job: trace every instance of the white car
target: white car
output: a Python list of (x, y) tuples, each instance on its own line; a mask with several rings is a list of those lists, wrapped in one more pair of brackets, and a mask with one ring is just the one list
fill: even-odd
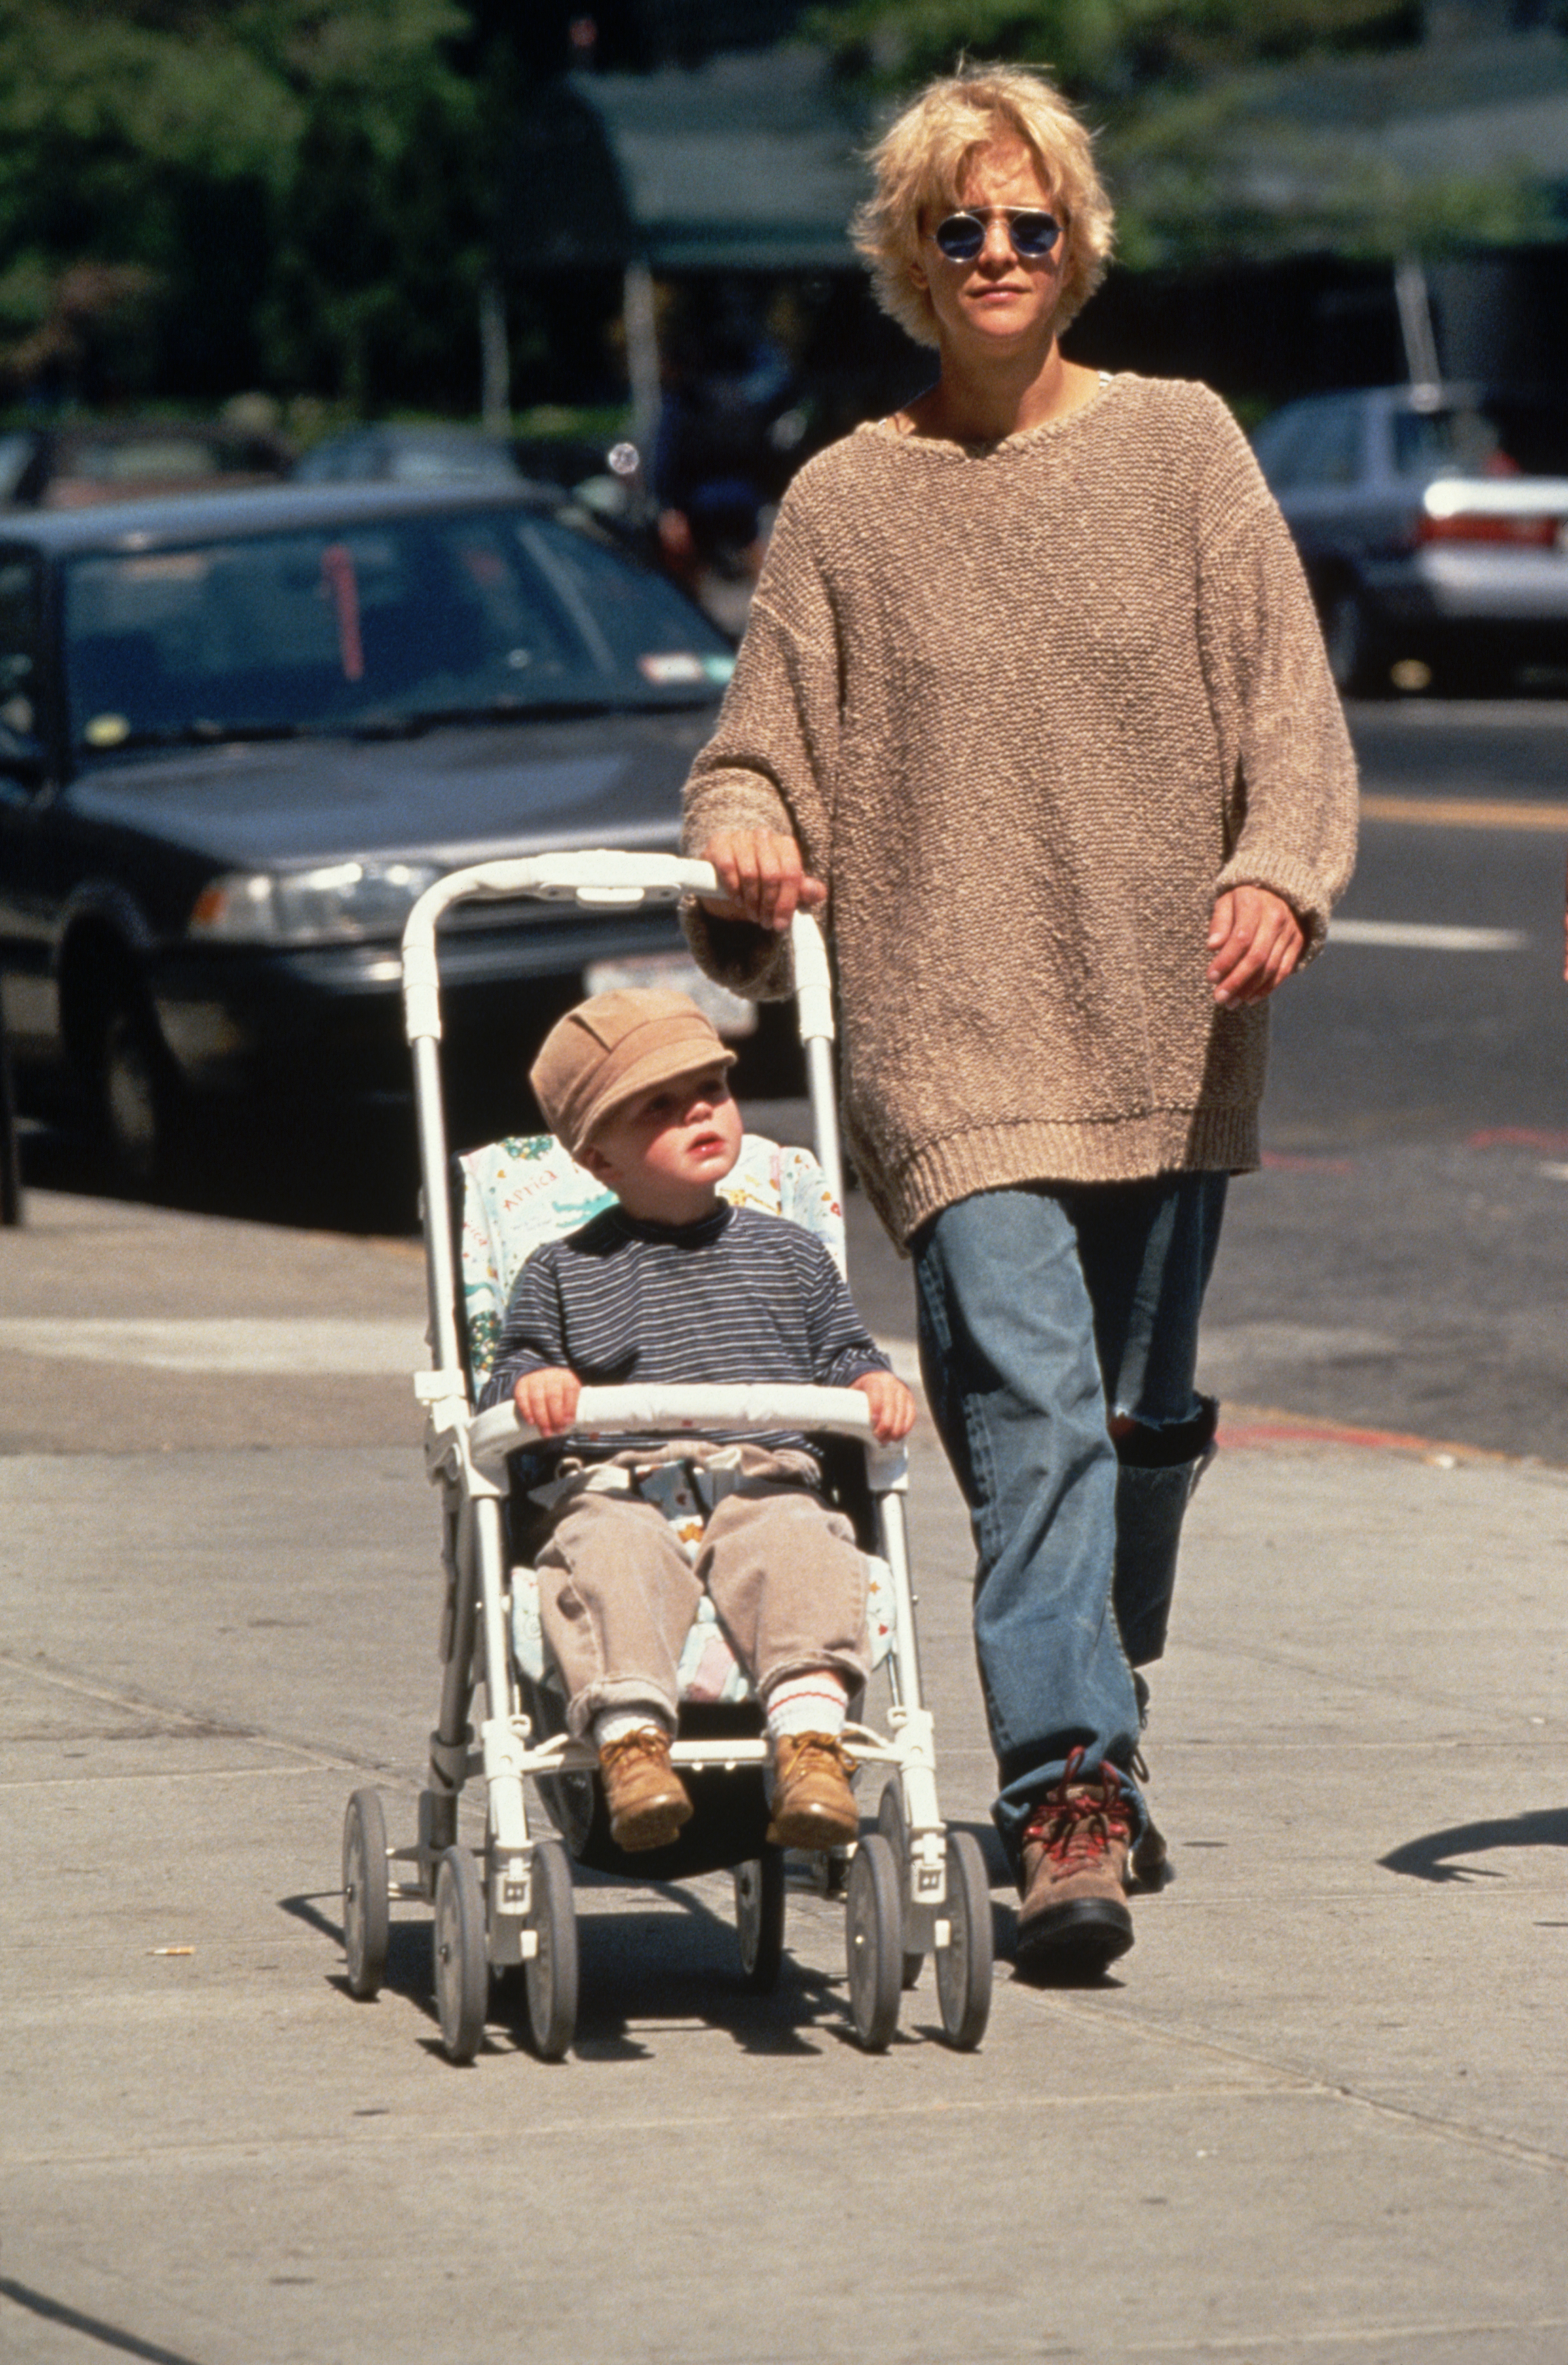
[(1525, 668), (1568, 677), (1568, 399), (1544, 393), (1495, 391), (1473, 386), (1407, 386), (1316, 396), (1283, 406), (1252, 437), (1257, 458), (1295, 538), (1323, 622), (1332, 671), (1342, 690), (1369, 696), (1404, 689), (1504, 687)]

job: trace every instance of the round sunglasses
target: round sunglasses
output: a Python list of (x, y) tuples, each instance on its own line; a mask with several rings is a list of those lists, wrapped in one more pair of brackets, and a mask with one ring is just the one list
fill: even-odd
[(997, 216), (1004, 220), (1014, 256), (1021, 261), (1041, 260), (1052, 252), (1062, 234), (1062, 226), (1050, 213), (1036, 208), (999, 207), (958, 210), (941, 220), (932, 234), (940, 252), (954, 263), (976, 260), (984, 247), (989, 219)]

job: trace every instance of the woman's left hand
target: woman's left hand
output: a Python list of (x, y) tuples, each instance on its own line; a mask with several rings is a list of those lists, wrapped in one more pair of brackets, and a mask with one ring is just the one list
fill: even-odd
[(1212, 958), (1206, 973), (1216, 1003), (1225, 1008), (1264, 1001), (1298, 966), (1305, 945), (1305, 930), (1286, 901), (1264, 888), (1248, 885), (1221, 893), (1215, 902), (1207, 942)]

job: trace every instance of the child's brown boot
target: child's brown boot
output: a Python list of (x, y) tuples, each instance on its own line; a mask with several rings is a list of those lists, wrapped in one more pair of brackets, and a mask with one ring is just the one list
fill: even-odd
[(629, 1853), (645, 1851), (670, 1844), (692, 1813), (691, 1802), (670, 1760), (670, 1738), (661, 1727), (651, 1723), (640, 1726), (599, 1748), (599, 1762), (610, 1815), (611, 1835), (617, 1844)]
[(858, 1835), (858, 1814), (848, 1779), (853, 1765), (838, 1736), (809, 1732), (779, 1735), (775, 1742), (775, 1769), (771, 1820), (766, 1836), (770, 1843), (788, 1848), (820, 1851), (847, 1844)]

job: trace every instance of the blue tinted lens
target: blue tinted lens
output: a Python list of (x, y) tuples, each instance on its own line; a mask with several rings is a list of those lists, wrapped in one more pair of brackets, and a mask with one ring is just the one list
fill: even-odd
[(1060, 227), (1048, 213), (1029, 211), (1014, 214), (1010, 219), (1010, 234), (1014, 252), (1022, 258), (1038, 258), (1050, 253), (1060, 235)]
[(973, 214), (958, 212), (945, 219), (935, 230), (934, 239), (940, 252), (950, 260), (969, 260), (979, 255), (984, 244), (985, 232), (983, 223)]
[[(1007, 216), (1009, 234), (1014, 252), (1021, 259), (1038, 259), (1051, 252), (1060, 235), (1060, 225), (1047, 212), (1022, 209)], [(978, 215), (961, 210), (945, 219), (933, 233), (939, 251), (950, 260), (972, 260), (980, 255), (985, 241), (985, 224)]]

